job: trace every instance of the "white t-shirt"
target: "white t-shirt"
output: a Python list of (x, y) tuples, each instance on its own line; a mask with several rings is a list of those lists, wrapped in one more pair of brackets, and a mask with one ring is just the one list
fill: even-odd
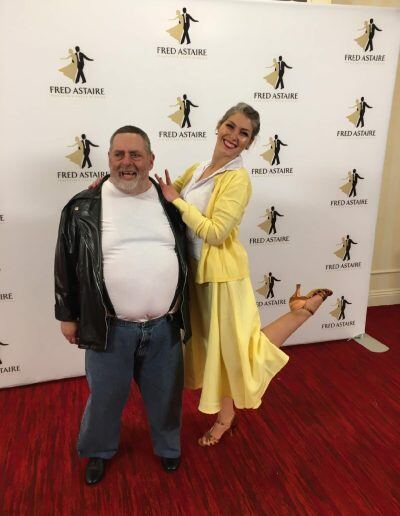
[(168, 312), (174, 297), (178, 282), (179, 272), (178, 258), (175, 249), (175, 239), (166, 215), (153, 185), (145, 192), (139, 195), (126, 194), (117, 189), (110, 181), (106, 181), (102, 188), (102, 209), (101, 222), (104, 280), (110, 298), (118, 318), (131, 321), (144, 321), (162, 316)]
[[(240, 155), (225, 165), (208, 177), (199, 181), (198, 179), (200, 178), (206, 168), (210, 165), (210, 161), (205, 162), (200, 164), (193, 174), (191, 179), (181, 191), (181, 197), (187, 202), (193, 205), (204, 215), (214, 188), (214, 182), (213, 178), (217, 175), (222, 173), (227, 170), (233, 170), (243, 168), (243, 161)], [(197, 236), (190, 228), (187, 228), (188, 250), (191, 256), (200, 261), (200, 257), (203, 240)]]

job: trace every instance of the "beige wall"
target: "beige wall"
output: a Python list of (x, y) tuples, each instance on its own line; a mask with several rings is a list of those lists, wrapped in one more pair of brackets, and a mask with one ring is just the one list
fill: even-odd
[[(371, 277), (369, 301), (369, 306), (400, 303), (400, 68), (398, 66), (391, 118), (389, 129), (378, 215)], [(333, 4), (374, 6), (385, 7), (400, 7), (400, 0), (332, 0)]]

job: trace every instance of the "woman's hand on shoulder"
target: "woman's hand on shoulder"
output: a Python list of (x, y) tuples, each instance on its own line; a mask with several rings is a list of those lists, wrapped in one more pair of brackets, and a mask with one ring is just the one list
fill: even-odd
[(180, 197), (177, 191), (173, 185), (171, 180), (169, 174), (168, 170), (165, 170), (165, 181), (159, 176), (156, 173), (155, 176), (161, 188), (162, 192), (164, 196), (167, 201), (171, 202), (176, 199)]

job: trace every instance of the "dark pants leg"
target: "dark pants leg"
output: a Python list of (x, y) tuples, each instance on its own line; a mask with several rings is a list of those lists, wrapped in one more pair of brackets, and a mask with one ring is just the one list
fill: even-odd
[(189, 118), (189, 114), (185, 112), (183, 122), (181, 127), (184, 128), (187, 123), (187, 127), (190, 128), (191, 126)]
[(147, 329), (148, 344), (145, 344), (143, 356), (135, 356), (135, 379), (139, 386), (145, 405), (150, 427), (154, 453), (159, 456), (174, 458), (181, 456), (180, 441), (181, 416), (183, 381), (183, 357), (179, 326), (176, 321), (169, 322), (163, 319), (163, 322)]
[[(121, 414), (128, 397), (134, 370), (140, 378), (145, 371), (143, 385), (141, 389), (151, 425), (154, 451), (158, 455), (173, 457), (180, 456), (180, 435), (182, 379), (183, 374), (182, 353), (179, 330), (176, 323), (165, 318), (143, 323), (134, 323), (116, 320), (111, 327), (108, 340), (108, 349), (104, 352), (86, 351), (86, 372), (91, 393), (89, 397), (82, 421), (78, 442), (78, 452), (81, 457), (97, 457), (109, 459), (117, 452), (119, 442)], [(155, 411), (159, 418), (152, 415)], [(154, 387), (148, 387), (153, 381)]]
[(111, 458), (117, 451), (119, 442), (121, 414), (129, 394), (133, 375), (134, 355), (138, 337), (126, 328), (113, 325), (109, 330), (107, 350), (103, 352), (87, 350), (85, 357), (86, 375), (90, 390), (90, 394), (83, 417), (78, 440), (78, 452), (81, 457), (97, 457), (107, 459)]

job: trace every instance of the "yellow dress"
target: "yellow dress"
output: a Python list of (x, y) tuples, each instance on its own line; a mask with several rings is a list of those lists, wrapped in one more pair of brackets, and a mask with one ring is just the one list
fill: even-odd
[(342, 246), (342, 247), (337, 250), (334, 254), (342, 261), (346, 253), (346, 247), (344, 243)]
[(255, 291), (264, 297), (266, 297), (269, 289), (269, 278), (266, 278), (262, 286)]
[(73, 81), (75, 81), (77, 73), (77, 67), (76, 58), (75, 54), (71, 53), (70, 56), (71, 62), (67, 65), (57, 70), (62, 73), (67, 77)]
[(274, 71), (264, 77), (265, 80), (274, 88), (275, 88), (278, 80), (279, 73), (278, 68), (278, 64), (274, 64)]
[(359, 120), (360, 113), (359, 110), (359, 105), (361, 105), (357, 102), (356, 106), (356, 110), (346, 117), (349, 121), (351, 123), (356, 126)]
[(272, 223), (271, 222), (270, 211), (268, 210), (267, 212), (265, 221), (259, 224), (258, 227), (264, 231), (265, 231), (268, 235), (271, 228)]
[[(290, 359), (285, 353), (271, 343), (261, 330), (261, 324), (247, 265), (247, 255), (236, 237), (237, 229), (250, 196), (251, 188), (247, 171), (243, 169), (225, 171), (214, 178), (214, 188), (204, 216), (194, 206), (179, 198), (172, 203), (180, 210), (184, 221), (203, 241), (200, 262), (192, 259), (190, 263), (190, 313), (193, 336), (186, 346), (185, 357), (185, 387), (193, 389), (203, 388), (198, 409), (205, 413), (216, 413), (220, 411), (222, 397), (232, 397), (236, 408), (258, 408), (268, 384)], [(193, 167), (174, 183), (179, 191), (190, 179), (194, 171)], [(208, 264), (209, 256), (213, 256), (212, 264)]]
[(270, 145), (270, 148), (266, 151), (260, 155), (260, 156), (271, 164), (272, 163), (275, 152), (275, 145), (274, 141), (268, 145)]
[(78, 142), (73, 146), (77, 146), (77, 150), (65, 156), (69, 160), (77, 165), (81, 166), (83, 161), (83, 146), (82, 144), (78, 139), (79, 143)]
[(331, 316), (337, 319), (338, 319), (340, 315), (341, 309), (341, 301), (338, 297), (337, 301), (337, 305), (330, 313)]
[(354, 40), (364, 51), (368, 43), (369, 35), (369, 31), (368, 22), (366, 22), (366, 24), (364, 26), (364, 33), (360, 36)]
[(176, 18), (174, 18), (178, 20), (178, 23), (166, 31), (168, 34), (179, 42), (180, 42), (183, 34), (183, 19), (182, 15), (178, 14), (177, 14)]
[(340, 187), (340, 190), (345, 194), (346, 194), (348, 197), (352, 188), (352, 186), (351, 175), (349, 179), (349, 180)]
[(183, 101), (178, 97), (177, 101), (178, 101), (176, 105), (174, 106), (179, 106), (179, 109), (167, 117), (171, 119), (171, 121), (172, 121), (177, 124), (181, 127), (184, 116)]

